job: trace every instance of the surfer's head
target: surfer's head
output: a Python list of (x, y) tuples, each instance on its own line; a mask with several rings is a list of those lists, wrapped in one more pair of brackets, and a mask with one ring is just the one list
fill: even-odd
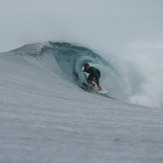
[(89, 69), (89, 64), (87, 63), (85, 63), (84, 66), (85, 69)]

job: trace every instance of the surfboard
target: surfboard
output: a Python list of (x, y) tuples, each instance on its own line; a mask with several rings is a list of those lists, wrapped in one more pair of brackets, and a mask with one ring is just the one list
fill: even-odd
[(109, 94), (109, 92), (105, 89), (103, 87), (100, 91), (99, 88), (97, 86), (93, 86), (92, 89), (98, 93), (101, 94)]
[(82, 79), (84, 79), (83, 82), (82, 81), (80, 87), (86, 91), (92, 93), (93, 93), (93, 92), (101, 95), (108, 98), (116, 100), (116, 99), (111, 96), (110, 95), (108, 90), (104, 88), (101, 89), (103, 90), (99, 90), (99, 88), (97, 86), (95, 82), (92, 82), (96, 85), (94, 86), (93, 86), (89, 84), (88, 84), (86, 80), (87, 80), (87, 76), (86, 73), (82, 72), (81, 75), (82, 75)]
[(107, 98), (109, 98), (115, 100), (117, 100), (113, 97), (112, 97), (106, 89), (102, 88), (103, 89), (99, 91), (97, 87), (98, 86), (93, 87), (83, 82), (82, 86), (81, 87), (81, 88), (90, 93), (96, 93)]

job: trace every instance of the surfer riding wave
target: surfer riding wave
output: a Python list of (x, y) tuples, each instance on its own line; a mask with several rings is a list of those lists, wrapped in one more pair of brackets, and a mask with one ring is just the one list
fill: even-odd
[(82, 72), (86, 72), (90, 74), (89, 75), (87, 79), (87, 82), (93, 86), (94, 86), (96, 85), (92, 82), (95, 82), (99, 90), (99, 91), (103, 89), (102, 88), (99, 83), (99, 80), (101, 75), (100, 70), (99, 70), (96, 68), (91, 66), (87, 63), (85, 63), (84, 66), (84, 71)]

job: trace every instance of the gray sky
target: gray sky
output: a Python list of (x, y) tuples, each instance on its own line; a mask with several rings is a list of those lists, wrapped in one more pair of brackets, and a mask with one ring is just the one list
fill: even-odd
[(76, 43), (100, 50), (115, 52), (119, 52), (125, 48), (128, 44), (141, 41), (148, 42), (159, 42), (163, 41), (163, 0), (0, 0), (0, 52), (13, 49), (28, 43), (48, 41), (48, 40), (57, 41), (67, 41)]

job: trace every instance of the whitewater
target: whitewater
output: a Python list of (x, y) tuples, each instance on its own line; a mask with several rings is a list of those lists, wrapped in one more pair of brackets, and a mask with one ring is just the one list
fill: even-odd
[[(161, 96), (158, 92), (151, 96), (144, 94), (143, 90), (151, 85), (147, 85), (143, 84), (141, 75), (146, 75), (145, 73), (134, 77), (140, 67), (136, 69), (130, 69), (130, 76), (126, 76), (124, 72), (112, 61), (91, 49), (86, 47), (74, 44), (62, 42), (49, 42), (45, 43), (35, 43), (26, 45), (8, 52), (0, 53), (0, 151), (0, 163), (33, 163), (37, 162), (44, 163), (100, 163), (163, 163), (163, 114)], [(82, 83), (84, 80), (81, 72), (84, 62), (87, 62), (101, 70), (102, 75), (100, 81), (102, 86), (105, 87), (116, 100), (105, 97), (95, 93), (91, 93), (81, 89)], [(137, 61), (138, 57), (134, 60), (135, 64), (141, 65)], [(128, 59), (131, 68), (131, 58)], [(156, 97), (152, 99), (147, 97)], [(159, 95), (159, 100), (156, 95)]]

